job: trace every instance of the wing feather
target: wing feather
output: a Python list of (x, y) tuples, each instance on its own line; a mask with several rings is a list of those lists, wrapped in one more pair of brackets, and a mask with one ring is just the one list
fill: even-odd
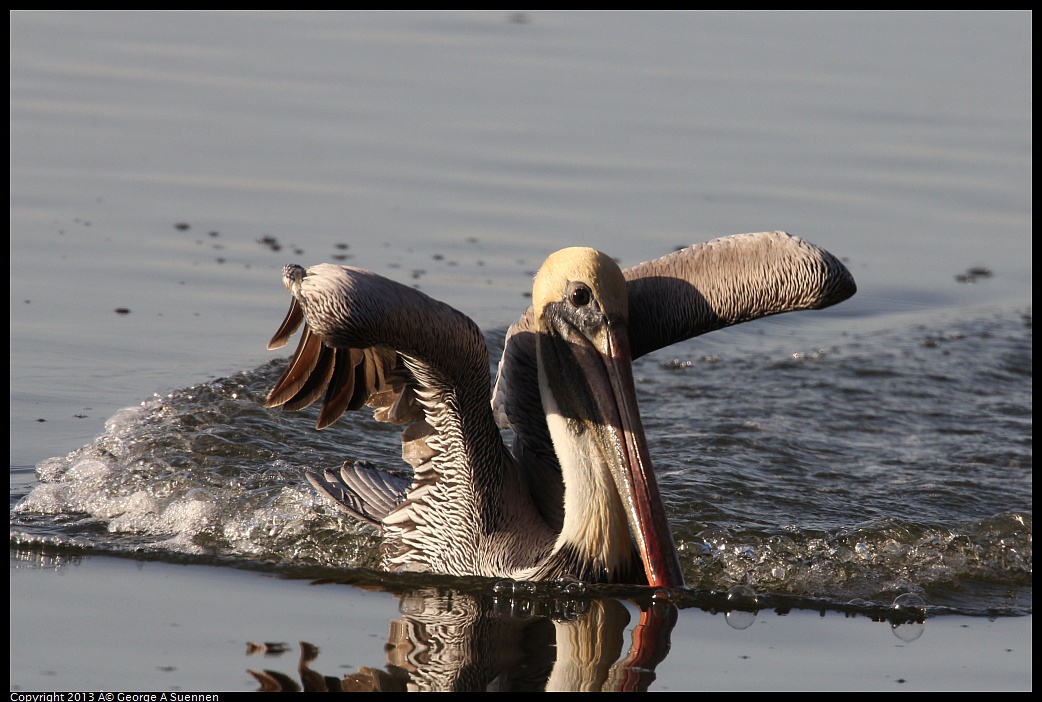
[(306, 325), (297, 348), (283, 373), (267, 396), (265, 405), (270, 408), (284, 405), (294, 399), (307, 382), (318, 363), (322, 347), (322, 341), (312, 333)]

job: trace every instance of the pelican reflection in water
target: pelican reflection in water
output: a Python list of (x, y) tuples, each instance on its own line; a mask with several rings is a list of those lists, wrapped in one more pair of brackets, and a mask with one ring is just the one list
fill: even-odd
[[(485, 594), (429, 588), (399, 593), (401, 618), (392, 621), (384, 650), (387, 664), (382, 668), (349, 665), (355, 672), (339, 675), (326, 675), (313, 668), (320, 651), (313, 645), (301, 642), (297, 678), (274, 668), (248, 670), (261, 685), (261, 691), (546, 691), (646, 691), (656, 677), (656, 667), (665, 659), (670, 647), (670, 636), (677, 617), (676, 605), (666, 602), (646, 602), (641, 608), (637, 623), (631, 626), (631, 616), (625, 605), (616, 599), (532, 600), (505, 598), (506, 602)], [(289, 648), (284, 644), (266, 645), (248, 644), (248, 651), (281, 654)], [(328, 669), (342, 663), (327, 654), (323, 667)]]
[[(673, 588), (685, 583), (649, 456), (634, 389), (631, 361), (655, 350), (719, 328), (782, 312), (828, 307), (852, 296), (857, 288), (847, 268), (829, 252), (781, 231), (723, 237), (623, 270), (609, 256), (589, 248), (568, 248), (550, 255), (535, 277), (531, 307), (510, 327), (492, 393), (487, 346), (477, 325), (463, 314), (417, 290), (365, 270), (328, 264), (284, 268), (284, 284), (292, 295), (290, 311), (268, 348), (280, 348), (303, 325), (298, 349), (267, 398), (267, 404), (295, 411), (322, 399), (317, 426), (324, 429), (346, 411), (369, 405), (378, 419), (402, 425), (402, 456), (414, 469), (410, 480), (358, 463), (307, 476), (318, 491), (349, 514), (382, 530), (382, 567), (392, 570), (537, 580), (572, 578), (587, 582), (631, 583)], [(500, 433), (512, 429), (513, 443), (508, 449)]]

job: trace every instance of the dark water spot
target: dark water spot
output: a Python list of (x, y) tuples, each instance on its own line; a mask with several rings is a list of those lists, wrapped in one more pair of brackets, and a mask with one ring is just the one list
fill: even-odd
[(190, 229), (190, 225), (185, 222), (179, 222), (174, 224), (174, 228), (179, 231), (185, 231)]
[(131, 310), (128, 308), (122, 307), (118, 307), (120, 308), (115, 308), (115, 313), (121, 315), (125, 315), (129, 314)]
[(989, 278), (993, 276), (993, 271), (986, 267), (979, 266), (968, 268), (964, 273), (956, 275), (955, 278), (958, 282), (966, 284), (972, 284), (983, 278)]
[(271, 250), (276, 252), (281, 250), (282, 246), (278, 241), (276, 237), (269, 235), (265, 235), (256, 240), (259, 244), (266, 246)]

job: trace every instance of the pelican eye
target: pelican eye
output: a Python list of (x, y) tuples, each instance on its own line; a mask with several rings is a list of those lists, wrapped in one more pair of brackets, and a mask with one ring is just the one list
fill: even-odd
[(583, 307), (590, 303), (592, 299), (592, 293), (590, 289), (585, 283), (577, 282), (570, 285), (567, 295), (569, 300), (574, 307)]

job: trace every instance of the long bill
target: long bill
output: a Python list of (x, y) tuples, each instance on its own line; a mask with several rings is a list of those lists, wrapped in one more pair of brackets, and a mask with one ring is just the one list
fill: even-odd
[(685, 586), (682, 570), (651, 462), (636, 398), (628, 334), (625, 327), (612, 325), (605, 330), (606, 346), (600, 353), (611, 387), (611, 393), (599, 395), (602, 415), (616, 433), (617, 446), (621, 453), (611, 467), (617, 488), (625, 506), (632, 536), (636, 542), (643, 562), (649, 586), (672, 588)]

